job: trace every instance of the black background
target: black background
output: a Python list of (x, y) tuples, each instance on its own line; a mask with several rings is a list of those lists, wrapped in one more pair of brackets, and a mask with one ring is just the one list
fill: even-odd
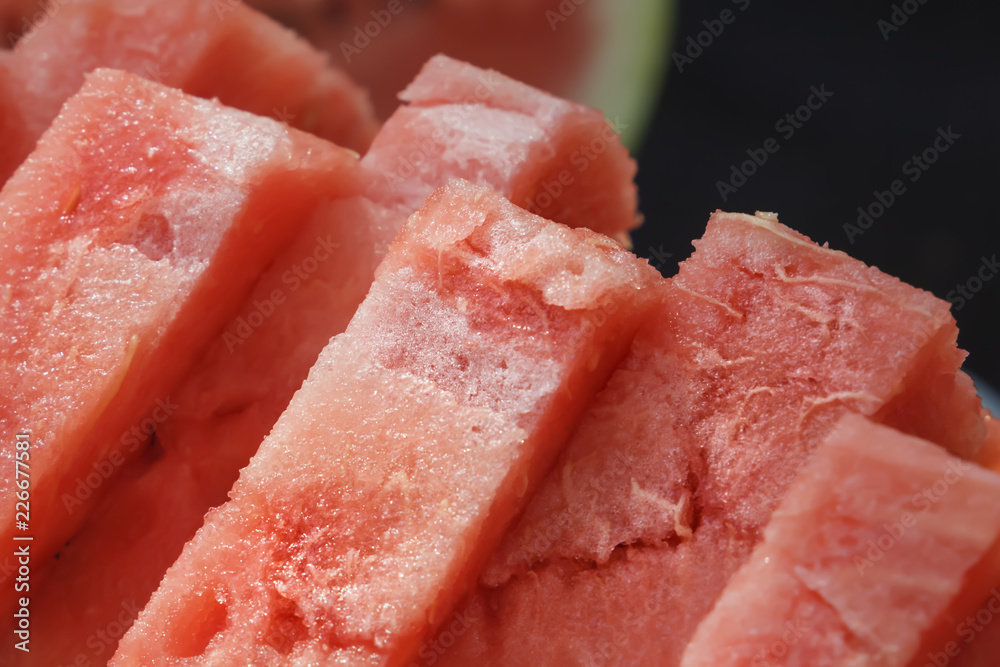
[[(693, 251), (690, 241), (701, 236), (710, 213), (717, 208), (739, 212), (776, 211), (783, 223), (943, 298), (977, 274), (984, 258), (1000, 255), (1000, 223), (996, 214), (1000, 175), (1000, 58), (995, 18), (985, 16), (986, 2), (977, 7), (945, 0), (823, 3), (749, 1), (719, 0), (712, 2), (682, 2), (674, 21), (671, 51), (680, 53), (726, 8), (736, 16), (701, 54), (681, 69), (670, 56), (655, 119), (638, 156), (640, 204), (647, 222), (633, 237), (636, 252), (650, 258), (668, 276)], [(960, 328), (959, 344), (970, 352), (965, 368), (1000, 386), (1000, 350), (997, 343), (1000, 274), (960, 308), (952, 307)], [(781, 148), (725, 202), (716, 183), (730, 179), (731, 166), (747, 160), (747, 149), (759, 149), (768, 137), (776, 138)], [(868, 207), (897, 178), (907, 189), (863, 234), (850, 241), (843, 225), (856, 224), (859, 206)], [(788, 140), (775, 130), (775, 123), (807, 101), (811, 86), (823, 86), (834, 95)], [(962, 137), (913, 183), (902, 165), (933, 144), (939, 128), (950, 128)], [(895, 6), (917, 11), (885, 39), (878, 20), (890, 21)]]

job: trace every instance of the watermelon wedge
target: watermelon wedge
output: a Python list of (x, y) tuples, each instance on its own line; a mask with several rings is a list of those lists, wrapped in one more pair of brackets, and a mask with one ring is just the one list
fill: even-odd
[[(33, 144), (59, 112), (62, 103), (79, 89), (85, 73), (99, 67), (122, 69), (203, 98), (217, 98), (224, 104), (280, 120), (360, 152), (366, 149), (378, 127), (366, 95), (343, 72), (331, 67), (326, 56), (270, 19), (238, 2), (214, 0), (76, 0), (62, 3), (29, 37), (21, 40), (8, 61), (19, 85), (0, 105), (13, 104), (25, 120), (30, 141), (27, 148), (13, 143), (15, 127), (0, 137), (5, 163), (20, 164)], [(0, 184), (9, 176), (12, 169), (0, 173)]]
[(572, 663), (678, 665), (684, 648), (736, 569), (749, 557), (773, 511), (800, 468), (842, 415), (852, 411), (877, 418), (906, 409), (901, 401), (917, 396), (929, 412), (917, 427), (937, 419), (953, 427), (944, 445), (969, 457), (980, 446), (985, 426), (954, 408), (968, 402), (947, 387), (969, 387), (962, 379), (928, 387), (931, 392), (946, 386), (939, 404), (907, 388), (925, 367), (946, 368), (958, 379), (963, 354), (955, 346), (957, 332), (948, 304), (831, 249), (818, 246), (766, 214), (747, 216), (716, 212), (692, 257), (682, 263), (662, 302), (584, 419), (523, 516), (508, 534), (461, 615), (476, 620), (460, 633), (444, 634), (424, 645), (424, 664), (518, 665)]
[(210, 514), (118, 648), (115, 665), (147, 664), (192, 657), (211, 662), (407, 664), (426, 632), (443, 621), (551, 461), (578, 416), (621, 357), (656, 292), (659, 274), (611, 241), (585, 230), (572, 231), (524, 212), (488, 190), (457, 181), (434, 194), (397, 237), (365, 301), (345, 333), (334, 339), (234, 487), (230, 501)]
[[(121, 474), (106, 484), (105, 495), (43, 578), (33, 599), (36, 636), (44, 638), (43, 658), (50, 663), (66, 662), (83, 653), (96, 664), (109, 656), (122, 632), (114, 633), (113, 642), (87, 644), (89, 637), (118, 622), (124, 604), (143, 606), (210, 508), (224, 502), (233, 483), (288, 404), (331, 337), (342, 332), (369, 289), (377, 265), (410, 212), (387, 207), (363, 197), (336, 200), (318, 211), (260, 278), (238, 314), (226, 325), (174, 394), (177, 409), (156, 428), (157, 457), (143, 457), (122, 468)], [(512, 174), (532, 172), (531, 156), (510, 155)], [(470, 123), (479, 116), (484, 128), (492, 110), (482, 105), (470, 107)], [(467, 172), (458, 165), (442, 166), (441, 180)], [(610, 190), (629, 186), (631, 174), (623, 171)], [(413, 140), (395, 131), (402, 152)], [(126, 534), (120, 526), (133, 526)]]
[(386, 123), (363, 160), (364, 168), (373, 175), (371, 198), (404, 211), (414, 211), (431, 192), (455, 176), (489, 186), (526, 210), (573, 227), (585, 227), (624, 240), (627, 232), (638, 225), (636, 185), (632, 182), (637, 168), (614, 129), (597, 110), (551, 96), (493, 71), (480, 69), (440, 55), (430, 59), (420, 73), (400, 97), (406, 103)]
[(816, 666), (858, 664), (906, 667), (917, 656), (923, 638), (934, 633), (943, 613), (963, 595), (977, 603), (985, 593), (981, 579), (971, 592), (963, 580), (983, 559), (997, 560), (997, 543), (1000, 538), (1000, 476), (949, 454), (934, 444), (873, 423), (858, 415), (848, 415), (840, 422), (793, 483), (765, 529), (763, 539), (699, 627), (681, 662), (683, 667), (767, 664)]
[[(327, 198), (359, 191), (359, 164), (352, 153), (277, 122), (220, 106), (118, 71), (97, 70), (69, 102), (28, 159), (0, 192), (0, 304), (4, 310), (0, 322), (0, 453), (14, 471), (16, 433), (30, 433), (31, 529), (16, 532), (33, 536), (32, 552), (41, 564), (52, 556), (84, 516), (96, 490), (118, 469), (145, 449), (157, 424), (178, 408), (170, 392), (243, 300), (259, 274)], [(16, 486), (12, 475), (0, 480), (0, 495), (14, 508)], [(0, 523), (0, 535), (9, 542), (16, 529), (13, 512)], [(5, 587), (1, 606), (8, 607), (14, 589)]]

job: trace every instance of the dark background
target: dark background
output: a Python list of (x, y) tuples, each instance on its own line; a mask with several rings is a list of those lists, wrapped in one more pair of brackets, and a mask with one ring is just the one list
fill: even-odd
[[(681, 2), (673, 27), (672, 51), (680, 52), (726, 8), (734, 12), (733, 22), (681, 71), (671, 57), (653, 124), (638, 155), (640, 204), (647, 222), (634, 236), (635, 248), (670, 276), (693, 249), (689, 241), (701, 236), (710, 213), (717, 208), (750, 213), (759, 210), (778, 212), (783, 223), (943, 298), (977, 274), (984, 258), (1000, 255), (1000, 229), (995, 208), (1000, 175), (1000, 59), (994, 18), (983, 15), (987, 8), (944, 1), (822, 3), (715, 0), (711, 2)], [(997, 344), (1000, 274), (960, 307), (952, 309), (961, 330), (959, 344), (970, 353), (965, 367), (997, 387), (1000, 383), (1000, 351)], [(776, 138), (781, 148), (725, 202), (716, 183), (730, 179), (731, 166), (748, 159), (746, 149), (759, 149), (768, 137)], [(859, 206), (868, 207), (897, 178), (907, 188), (874, 224), (851, 244), (843, 224), (856, 224)], [(775, 128), (775, 123), (807, 101), (811, 86), (823, 86), (834, 95), (787, 141)], [(962, 137), (913, 183), (902, 165), (933, 144), (939, 128), (950, 128)], [(919, 9), (885, 39), (878, 23), (881, 18), (890, 23), (894, 5)]]

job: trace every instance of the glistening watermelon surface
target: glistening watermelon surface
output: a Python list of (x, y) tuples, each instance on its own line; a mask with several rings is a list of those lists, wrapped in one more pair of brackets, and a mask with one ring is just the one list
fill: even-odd
[[(685, 645), (732, 575), (752, 550), (771, 514), (798, 470), (840, 416), (852, 411), (880, 418), (916, 395), (929, 412), (914, 427), (936, 419), (951, 426), (947, 446), (967, 456), (977, 451), (986, 430), (970, 383), (957, 369), (964, 355), (955, 346), (956, 328), (947, 304), (838, 252), (819, 246), (768, 217), (715, 213), (694, 254), (670, 283), (664, 300), (598, 398), (522, 518), (508, 534), (472, 598), (458, 613), (474, 620), (447, 651), (433, 641), (425, 645), (425, 663), (523, 665), (569, 660), (607, 664), (678, 664)], [(927, 368), (939, 369), (944, 377), (932, 385), (910, 384)], [(546, 633), (533, 631), (544, 620)]]
[(982, 580), (964, 581), (980, 561), (1000, 557), (1000, 475), (948, 454), (938, 446), (873, 423), (855, 414), (840, 421), (793, 483), (765, 529), (763, 539), (745, 565), (735, 575), (685, 651), (682, 667), (766, 664), (823, 666), (864, 664), (904, 667), (920, 656), (921, 641), (955, 626), (945, 613), (953, 605), (973, 609), (989, 588)]
[(490, 191), (455, 182), (434, 194), (397, 237), (366, 300), (344, 334), (334, 339), (231, 493), (232, 500), (211, 514), (120, 645), (114, 664), (122, 665), (193, 656), (224, 662), (348, 660), (355, 664), (407, 664), (427, 630), (460, 598), (509, 520), (515, 515), (589, 400), (624, 352), (653, 295), (659, 275), (611, 241), (584, 230), (574, 232), (525, 213)]
[[(4, 56), (15, 83), (0, 104), (14, 106), (23, 118), (24, 126), (11, 126), (0, 138), (0, 167), (9, 162), (11, 169), (0, 173), (2, 183), (56, 116), (63, 102), (78, 90), (86, 73), (98, 67), (122, 69), (201, 97), (219, 99), (225, 104), (274, 118), (356, 150), (365, 150), (377, 128), (368, 98), (341, 70), (331, 67), (323, 54), (267, 17), (238, 2), (229, 3), (212, 0), (77, 0), (59, 3), (29, 36), (19, 41), (13, 53)], [(21, 146), (22, 133), (31, 141)]]
[[(31, 496), (33, 551), (41, 562), (53, 555), (86, 513), (91, 498), (77, 489), (101, 485), (104, 476), (97, 469), (118, 468), (143, 444), (132, 433), (159, 401), (166, 400), (188, 368), (242, 301), (258, 275), (301, 226), (322, 199), (343, 189), (357, 188), (358, 162), (351, 153), (276, 122), (191, 97), (123, 72), (98, 70), (68, 103), (30, 157), (0, 192), (0, 245), (2, 302), (0, 420), (3, 459), (13, 465), (16, 432), (31, 433)], [(14, 477), (3, 477), (0, 494), (14, 507)], [(9, 541), (15, 530), (13, 514), (5, 514), (0, 533)], [(11, 604), (13, 588), (4, 588), (2, 606)]]
[[(69, 660), (83, 652), (96, 661), (115, 646), (100, 645), (100, 656), (86, 647), (87, 638), (116, 622), (124, 605), (144, 605), (169, 566), (198, 527), (205, 512), (224, 501), (240, 469), (245, 466), (305, 378), (308, 371), (331, 337), (342, 332), (372, 282), (375, 267), (411, 211), (384, 191), (384, 175), (370, 166), (384, 155), (399, 156), (423, 149), (428, 135), (410, 131), (394, 118), (388, 122), (377, 145), (362, 163), (372, 199), (354, 196), (325, 203), (261, 276), (235, 318), (228, 323), (171, 398), (176, 407), (165, 420), (156, 424), (155, 448), (163, 458), (145, 457), (124, 468), (103, 486), (101, 503), (62, 551), (34, 597), (36, 633), (46, 640), (38, 655), (55, 662)], [(491, 94), (472, 98), (462, 109), (467, 135), (489, 136), (505, 123), (536, 127), (531, 151), (521, 151), (525, 139), (513, 130), (506, 131), (507, 142), (494, 140), (490, 159), (501, 167), (487, 174), (467, 160), (444, 161), (409, 178), (417, 182), (414, 188), (429, 191), (458, 175), (520, 195), (540, 189), (551, 164), (570, 164), (578, 144), (563, 139), (574, 132), (603, 132), (608, 128), (599, 114), (523, 86), (494, 73), (438, 57), (433, 75), (419, 79), (422, 98), (460, 99), (483, 81), (492, 84)], [(603, 177), (603, 188), (569, 189), (562, 194), (559, 221), (577, 225), (607, 224), (598, 211), (619, 210), (618, 221), (634, 221), (634, 164), (618, 146), (593, 166)], [(441, 138), (443, 152), (471, 154), (460, 136)], [(520, 109), (497, 116), (497, 104)], [(133, 524), (127, 533), (118, 527), (124, 523)]]

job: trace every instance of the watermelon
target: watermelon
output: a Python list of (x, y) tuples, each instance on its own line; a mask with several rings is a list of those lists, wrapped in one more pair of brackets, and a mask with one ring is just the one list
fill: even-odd
[[(422, 647), (426, 664), (464, 665), (591, 664), (678, 664), (685, 645), (739, 566), (749, 557), (775, 507), (799, 469), (842, 415), (852, 411), (877, 418), (906, 411), (901, 402), (917, 396), (930, 413), (914, 426), (921, 427), (935, 419), (955, 427), (942, 444), (968, 458), (981, 445), (984, 425), (953, 409), (970, 402), (953, 388), (971, 388), (957, 369), (964, 355), (955, 346), (957, 332), (948, 304), (829, 248), (818, 246), (769, 215), (747, 216), (716, 212), (692, 257), (682, 263), (662, 302), (638, 335), (630, 352), (596, 400), (523, 516), (507, 534), (470, 600), (456, 613), (473, 620), (460, 634), (448, 630)], [(949, 368), (954, 381), (930, 385), (932, 392), (945, 387), (939, 404), (909, 390), (908, 383), (928, 368)]]
[[(314, 216), (260, 278), (241, 309), (217, 337), (174, 395), (177, 410), (155, 428), (159, 457), (141, 457), (110, 482), (104, 499), (62, 552), (33, 599), (36, 633), (45, 639), (45, 658), (52, 663), (65, 662), (84, 651), (94, 661), (105, 659), (114, 645), (96, 644), (100, 652), (86, 645), (87, 638), (116, 622), (124, 604), (143, 605), (210, 508), (224, 502), (233, 483), (291, 399), (330, 337), (342, 332), (370, 286), (378, 263), (410, 211), (385, 206), (360, 196), (331, 202)], [(515, 175), (537, 172), (531, 156), (508, 150), (509, 172)], [(484, 130), (494, 117), (486, 104), (469, 107), (469, 123), (478, 119)], [(458, 164), (443, 165), (438, 175), (442, 185), (452, 176), (478, 176)], [(606, 183), (611, 193), (630, 186), (631, 172), (622, 170), (617, 181)], [(404, 132), (392, 131), (400, 153), (415, 144)], [(181, 488), (190, 488), (190, 494), (178, 496)], [(121, 524), (132, 526), (128, 533), (120, 530)], [(464, 68), (483, 76), (490, 73)], [(110, 568), (103, 563), (122, 563)], [(551, 98), (536, 94), (544, 102)]]
[[(99, 67), (120, 68), (204, 98), (217, 98), (225, 104), (278, 119), (357, 151), (366, 149), (377, 128), (366, 94), (310, 45), (265, 16), (238, 2), (219, 2), (215, 0), (77, 0), (61, 4), (30, 36), (19, 42), (8, 63), (19, 84), (1, 105), (12, 104), (24, 118), (31, 145), (49, 125), (64, 101), (79, 89), (85, 73)], [(5, 155), (4, 163), (20, 164), (28, 150), (10, 145), (6, 133), (0, 139)], [(5, 181), (11, 171), (0, 172), (0, 182)]]
[(429, 193), (455, 175), (490, 186), (518, 205), (534, 213), (573, 227), (587, 227), (608, 235), (621, 237), (640, 223), (636, 213), (637, 194), (633, 179), (637, 168), (612, 125), (593, 109), (557, 98), (493, 71), (480, 69), (441, 55), (431, 59), (401, 96), (406, 103), (385, 124), (362, 163), (372, 177), (371, 198), (407, 212), (415, 210)]
[[(172, 395), (176, 410), (156, 427), (154, 451), (125, 465), (106, 483), (103, 496), (40, 581), (32, 600), (33, 632), (45, 641), (32, 651), (43, 664), (64, 664), (83, 654), (94, 665), (106, 663), (137, 612), (122, 619), (123, 610), (143, 607), (188, 540), (196, 533), (207, 510), (224, 502), (241, 468), (245, 467), (332, 335), (342, 331), (369, 287), (376, 263), (375, 248), (389, 241), (376, 206), (359, 196), (326, 202), (258, 280), (251, 295)], [(8, 647), (0, 647), (0, 665)], [(97, 634), (108, 640), (91, 641)]]
[(459, 3), (415, 3), (375, 0), (250, 0), (250, 4), (266, 11), (331, 53), (334, 62), (346, 69), (355, 80), (371, 90), (380, 118), (385, 118), (396, 109), (396, 93), (415, 75), (421, 63), (438, 52), (504, 72), (529, 84), (602, 110), (609, 117), (627, 119), (626, 144), (636, 149), (653, 109), (669, 59), (672, 23), (677, 3), (672, 0), (521, 0), (513, 3), (500, 0)]
[[(575, 91), (573, 84), (583, 77), (599, 27), (595, 10), (590, 3), (572, 6), (572, 20), (564, 20), (559, 0), (529, 0), (513, 3), (502, 0), (481, 0), (475, 3), (412, 3), (406, 0), (353, 0), (335, 3), (324, 0), (252, 0), (251, 4), (272, 14), (332, 54), (333, 60), (370, 89), (380, 117), (385, 118), (397, 108), (396, 95), (416, 73), (421, 63), (437, 53), (444, 53), (499, 70), (565, 97)], [(554, 31), (545, 12), (554, 12), (560, 29)]]
[(550, 462), (580, 413), (620, 358), (655, 295), (658, 274), (611, 241), (585, 230), (572, 231), (524, 212), (489, 190), (457, 181), (433, 194), (397, 237), (367, 297), (344, 334), (334, 338), (233, 489), (230, 501), (210, 514), (120, 645), (114, 665), (147, 664), (191, 656), (211, 662), (407, 664), (428, 629), (442, 622)]
[[(1000, 476), (951, 455), (937, 445), (873, 423), (858, 415), (848, 415), (837, 425), (787, 491), (748, 561), (733, 577), (712, 611), (701, 623), (681, 662), (684, 667), (764, 664), (812, 666), (862, 664), (906, 667), (918, 653), (923, 638), (934, 633), (942, 616), (964, 591), (964, 578), (981, 560), (995, 558), (1000, 537)], [(977, 603), (985, 593), (980, 580), (971, 594)]]
[[(51, 557), (87, 512), (93, 493), (124, 463), (141, 452), (154, 428), (178, 407), (170, 394), (222, 325), (230, 319), (260, 273), (327, 198), (359, 191), (359, 165), (353, 153), (274, 121), (199, 100), (124, 72), (98, 69), (68, 103), (33, 152), (0, 193), (0, 304), (4, 310), (0, 322), (0, 453), (13, 471), (17, 432), (30, 433), (31, 550), (40, 563)], [(14, 476), (0, 479), (0, 495), (14, 508)], [(15, 516), (9, 513), (0, 530), (8, 543), (15, 531)], [(7, 588), (1, 603), (6, 608), (14, 591)]]

